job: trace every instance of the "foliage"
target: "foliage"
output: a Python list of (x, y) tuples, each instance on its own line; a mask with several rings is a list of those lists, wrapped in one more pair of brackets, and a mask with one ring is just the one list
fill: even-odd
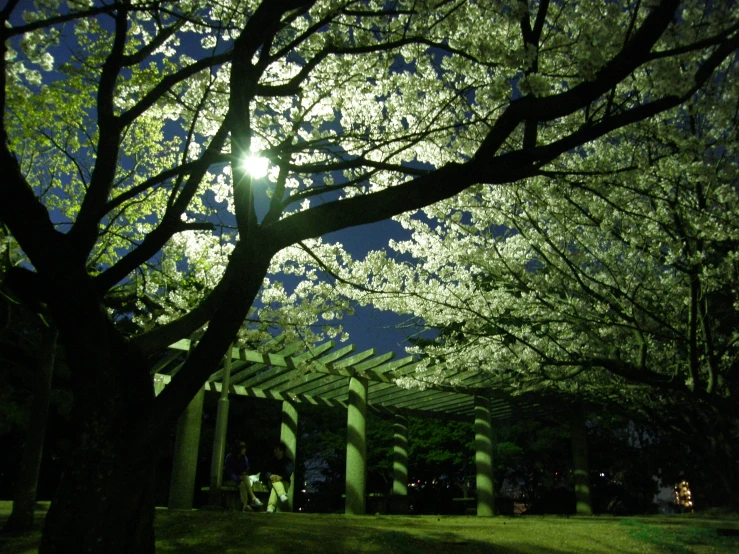
[[(468, 473), (474, 455), (471, 425), (453, 421), (429, 420), (410, 417), (408, 424), (408, 436), (409, 480), (431, 480), (445, 474), (461, 482)], [(307, 406), (301, 409), (300, 426), (300, 456), (305, 462), (306, 476), (310, 476), (311, 487), (323, 491), (329, 490), (340, 495), (344, 492), (345, 483), (346, 443), (346, 423), (343, 417), (337, 418), (334, 410), (318, 409)], [(393, 473), (393, 420), (370, 413), (367, 418), (367, 473), (368, 491), (386, 494), (392, 489)]]
[(738, 414), (733, 398), (737, 372), (737, 235), (739, 231), (739, 202), (736, 166), (736, 67), (734, 63), (684, 106), (613, 134), (607, 142), (562, 157), (537, 176), (503, 188), (469, 190), (415, 214), (396, 217), (413, 233), (410, 240), (391, 244), (396, 258), (376, 251), (344, 273), (345, 291), (362, 302), (416, 317), (421, 324), (438, 331), (437, 343), (414, 349), (428, 357), (426, 381), (444, 380), (449, 371), (464, 368), (489, 374), (493, 384), (518, 393), (534, 390), (554, 390), (630, 410), (633, 417), (656, 420), (663, 428), (679, 432), (699, 457), (721, 456), (721, 464), (736, 464)]
[(409, 421), (408, 431), (410, 448), (409, 454), (413, 469), (410, 476), (417, 474), (423, 478), (428, 478), (445, 473), (451, 475), (458, 471), (465, 472), (471, 465), (471, 460), (474, 456), (474, 433), (472, 427), (472, 422), (465, 422), (437, 420), (428, 421), (412, 417)]
[[(701, 121), (702, 137), (686, 136), (682, 145), (675, 142), (676, 129), (666, 127), (667, 119), (646, 127), (644, 133), (659, 132), (662, 138), (634, 134), (634, 129), (587, 156), (585, 177), (563, 166), (546, 176), (517, 185), (461, 195), (429, 211), (435, 220), (400, 216), (413, 233), (412, 240), (392, 246), (407, 259), (387, 259), (378, 251), (353, 270), (359, 276), (371, 275), (373, 289), (360, 292), (360, 298), (384, 308), (417, 315), (427, 325), (441, 330), (439, 343), (422, 349), (424, 353), (471, 367), (480, 364), (515, 390), (525, 388), (529, 381), (567, 388), (577, 386), (583, 394), (592, 388), (600, 398), (609, 394), (602, 373), (577, 380), (569, 378), (599, 367), (613, 374), (612, 383), (620, 384), (619, 378), (698, 396), (724, 398), (729, 389), (736, 348), (732, 334), (737, 304), (733, 296), (737, 198), (734, 160), (733, 129), (711, 129), (709, 121)], [(672, 114), (678, 128), (691, 125), (688, 114)], [(699, 313), (691, 320), (690, 308)]]

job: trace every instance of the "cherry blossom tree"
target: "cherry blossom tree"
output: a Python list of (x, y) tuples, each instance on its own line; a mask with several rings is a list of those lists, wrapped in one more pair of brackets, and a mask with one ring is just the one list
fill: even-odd
[[(649, 2), (450, 1), (300, 0), (199, 0), (37, 1), (33, 10), (19, 0), (6, 0), (0, 12), (3, 52), (0, 218), (27, 261), (8, 272), (6, 283), (21, 300), (52, 317), (74, 376), (78, 443), (47, 517), (41, 551), (150, 552), (154, 549), (151, 451), (201, 386), (243, 324), (260, 293), (265, 304), (282, 300), (269, 271), (307, 271), (293, 246), (343, 228), (374, 222), (447, 199), (467, 189), (481, 193), (553, 171), (562, 155), (573, 171), (611, 143), (610, 134), (679, 106), (694, 97), (716, 72), (726, 72), (739, 42), (735, 7), (696, 0)], [(154, 399), (149, 356), (207, 324), (207, 331), (169, 386)], [(132, 289), (137, 329), (132, 337), (115, 317)], [(267, 178), (253, 177), (244, 166), (248, 158), (268, 159)], [(297, 296), (322, 302), (322, 287), (310, 285)], [(321, 259), (344, 256), (338, 246), (319, 244)]]
[(423, 210), (425, 217), (403, 214), (397, 218), (413, 233), (410, 240), (390, 244), (397, 255), (375, 251), (343, 274), (344, 282), (361, 284), (344, 290), (358, 300), (418, 318), (423, 325), (438, 330), (437, 341), (415, 351), (424, 355), (435, 370), (424, 378), (438, 381), (454, 370), (479, 370), (496, 376), (498, 385), (519, 392), (542, 389), (563, 391), (597, 403), (625, 408), (632, 415), (678, 433), (692, 453), (703, 458), (719, 502), (731, 503), (739, 496), (733, 485), (739, 441), (735, 400), (737, 357), (737, 237), (739, 233), (739, 190), (737, 186), (737, 99), (736, 68), (733, 64), (684, 106), (618, 132), (579, 160), (579, 153), (563, 157), (532, 178), (505, 187), (472, 189)]

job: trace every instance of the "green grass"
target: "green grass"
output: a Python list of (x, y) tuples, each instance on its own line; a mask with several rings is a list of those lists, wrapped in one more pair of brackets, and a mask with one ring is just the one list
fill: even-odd
[(735, 552), (739, 550), (739, 537), (734, 536), (730, 537), (719, 534), (720, 530), (727, 529), (737, 531), (736, 522), (734, 525), (712, 526), (680, 525), (681, 519), (669, 519), (660, 525), (651, 525), (649, 520), (624, 519), (620, 522), (634, 538), (666, 551), (677, 553), (685, 553), (709, 551), (714, 552)]
[[(210, 511), (171, 512), (164, 509), (156, 511), (157, 552), (183, 554), (251, 552), (260, 554), (275, 553), (342, 553), (415, 554), (549, 553), (719, 553), (739, 552), (739, 537), (719, 534), (739, 533), (739, 521), (734, 517), (708, 519), (687, 515), (640, 517), (636, 518), (535, 516), (482, 518), (457, 516), (375, 516), (353, 517), (323, 514), (275, 514)], [(0, 535), (0, 552), (7, 554), (24, 554), (36, 552), (44, 510), (39, 510), (35, 531), (27, 536), (13, 537)], [(0, 502), (0, 526), (10, 512), (10, 502)]]

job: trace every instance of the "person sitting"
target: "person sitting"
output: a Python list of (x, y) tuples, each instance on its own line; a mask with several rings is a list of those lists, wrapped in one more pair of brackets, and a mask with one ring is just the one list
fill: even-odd
[(293, 471), (293, 461), (286, 454), (287, 449), (284, 443), (277, 443), (273, 449), (273, 456), (267, 463), (265, 469), (261, 473), (263, 483), (270, 490), (270, 494), (267, 504), (267, 513), (272, 513), (275, 511), (278, 501), (284, 505), (288, 500), (287, 492)]
[(249, 462), (246, 453), (246, 444), (242, 441), (236, 441), (233, 446), (231, 452), (226, 456), (224, 464), (224, 477), (232, 481), (237, 487), (239, 491), (242, 504), (242, 511), (251, 511), (251, 506), (258, 507), (264, 505), (254, 494), (249, 476)]

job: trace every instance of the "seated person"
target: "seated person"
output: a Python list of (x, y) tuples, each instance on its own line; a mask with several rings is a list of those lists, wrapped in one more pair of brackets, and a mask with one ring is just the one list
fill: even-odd
[(262, 502), (256, 497), (252, 490), (251, 481), (249, 477), (249, 463), (246, 454), (246, 444), (242, 441), (236, 441), (233, 446), (231, 452), (226, 456), (224, 466), (224, 480), (230, 480), (236, 485), (239, 491), (243, 507), (242, 511), (251, 511), (250, 506), (262, 506)]
[(290, 479), (293, 472), (293, 462), (286, 455), (286, 446), (282, 443), (277, 443), (274, 447), (273, 452), (273, 456), (267, 463), (261, 474), (263, 482), (270, 492), (269, 499), (267, 505), (267, 513), (273, 513), (276, 508), (278, 499), (283, 504), (288, 501), (287, 491), (290, 484)]

